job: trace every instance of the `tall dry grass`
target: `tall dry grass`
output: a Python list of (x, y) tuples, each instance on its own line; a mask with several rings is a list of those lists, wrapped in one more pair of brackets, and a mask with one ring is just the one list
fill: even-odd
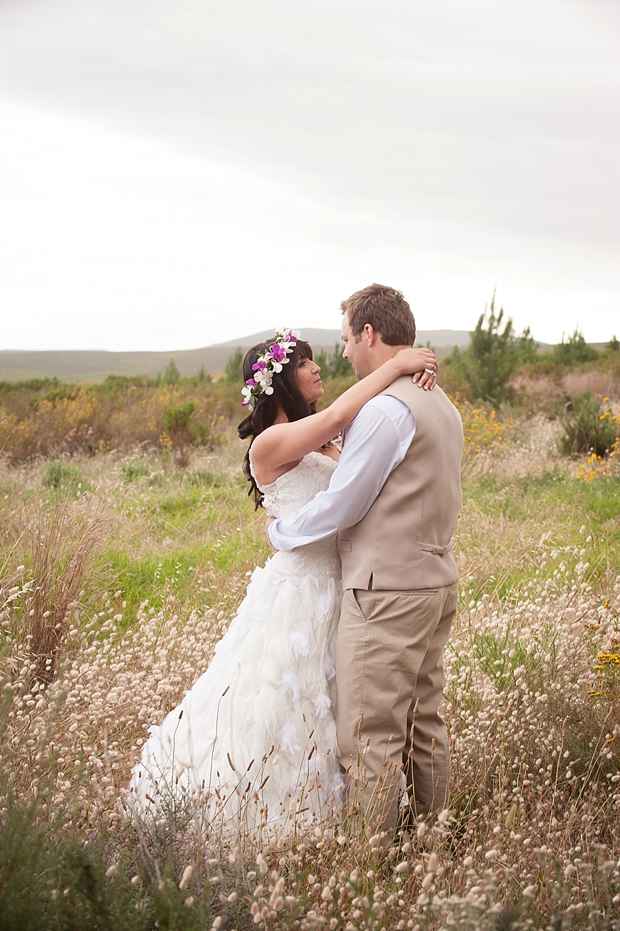
[(16, 641), (21, 640), (31, 659), (33, 681), (40, 684), (49, 683), (55, 677), (64, 641), (68, 634), (72, 615), (78, 614), (80, 610), (79, 598), (86, 575), (96, 556), (104, 546), (113, 520), (110, 498), (88, 500), (85, 496), (76, 502), (65, 499), (41, 508), (25, 528), (23, 541), (29, 551), (28, 565), (23, 567), (22, 574), (27, 573), (27, 581), (11, 587), (7, 600), (13, 600), (12, 631)]
[(607, 371), (596, 369), (588, 371), (567, 372), (562, 378), (561, 387), (568, 395), (577, 395), (589, 390), (594, 397), (601, 399), (606, 398), (620, 404), (620, 376), (613, 371)]

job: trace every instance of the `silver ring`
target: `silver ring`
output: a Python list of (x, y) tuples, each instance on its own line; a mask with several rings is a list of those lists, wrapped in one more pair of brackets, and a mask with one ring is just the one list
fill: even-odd
[(436, 377), (436, 372), (433, 370), (425, 367), (424, 372)]

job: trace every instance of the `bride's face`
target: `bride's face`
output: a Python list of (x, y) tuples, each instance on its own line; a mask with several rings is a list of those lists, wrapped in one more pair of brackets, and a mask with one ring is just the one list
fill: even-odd
[(296, 378), (297, 386), (305, 400), (309, 404), (315, 401), (323, 395), (324, 391), (320, 375), (321, 368), (311, 359), (300, 357), (297, 363)]

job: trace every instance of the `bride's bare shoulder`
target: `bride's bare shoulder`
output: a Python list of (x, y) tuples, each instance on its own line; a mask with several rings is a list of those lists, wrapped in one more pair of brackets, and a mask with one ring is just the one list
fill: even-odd
[(289, 462), (283, 463), (277, 449), (279, 427), (284, 426), (278, 424), (270, 427), (262, 433), (253, 441), (250, 452), (252, 471), (259, 486), (263, 486), (271, 484), (282, 475), (296, 467), (302, 459), (300, 457)]
[(253, 439), (251, 449), (252, 458), (255, 463), (258, 460), (268, 458), (278, 442), (278, 434), (281, 432), (278, 428), (282, 426), (281, 424), (274, 424), (266, 429)]
[(282, 440), (283, 436), (282, 428), (288, 426), (284, 424), (273, 424), (260, 433), (253, 439), (251, 448), (254, 458), (267, 459), (274, 454)]

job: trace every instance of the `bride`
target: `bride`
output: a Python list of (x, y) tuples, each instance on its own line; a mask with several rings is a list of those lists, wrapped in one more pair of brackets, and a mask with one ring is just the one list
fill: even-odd
[[(246, 596), (207, 669), (160, 726), (153, 726), (131, 778), (127, 805), (136, 815), (182, 813), (194, 819), (200, 832), (233, 834), (245, 827), (287, 833), (310, 823), (329, 820), (338, 807), (341, 784), (334, 715), (334, 645), (340, 605), (340, 564), (334, 537), (287, 552), (278, 552), (261, 568), (254, 569)], [(250, 411), (237, 430), (241, 438), (252, 438), (243, 463), (257, 507), (261, 502), (270, 517), (291, 515), (328, 485), (340, 454), (331, 440), (350, 424), (364, 403), (387, 387), (397, 376), (412, 372), (419, 385), (431, 387), (435, 379), (424, 376), (424, 369), (437, 369), (436, 356), (428, 349), (405, 349), (343, 394), (328, 409), (315, 414), (315, 402), (323, 393), (319, 367), (313, 360), (311, 347), (290, 330), (277, 332), (275, 340), (249, 349), (244, 361), (244, 404)]]

